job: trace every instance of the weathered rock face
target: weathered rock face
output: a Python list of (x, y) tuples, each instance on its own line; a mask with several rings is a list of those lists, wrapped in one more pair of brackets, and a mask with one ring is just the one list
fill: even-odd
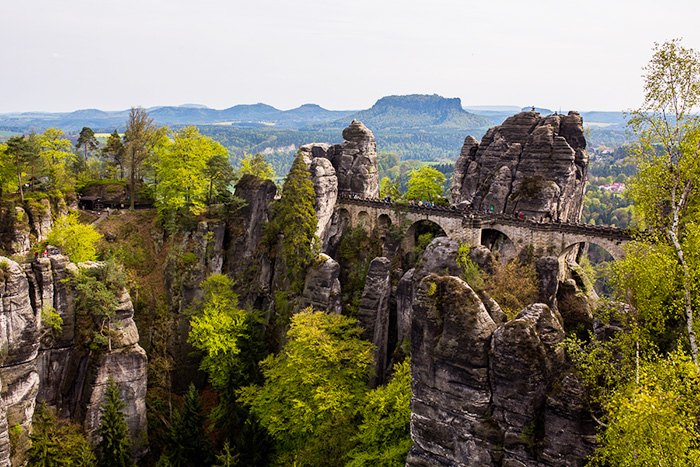
[[(584, 387), (574, 374), (565, 372), (564, 350), (558, 346), (564, 339), (564, 322), (556, 307), (556, 296), (559, 284), (559, 264), (556, 258), (538, 263), (538, 272), (549, 277), (551, 284), (542, 288), (554, 307), (541, 303), (532, 305), (521, 311), (514, 319), (508, 320), (496, 302), (485, 292), (476, 293), (462, 280), (454, 276), (460, 272), (456, 262), (458, 246), (446, 238), (437, 238), (429, 245), (415, 270), (408, 271), (399, 281), (396, 300), (399, 333), (403, 322), (410, 316), (412, 383), (413, 398), (411, 430), (414, 444), (406, 462), (409, 467), (476, 466), (583, 466), (595, 447), (596, 426), (587, 408)], [(494, 261), (487, 249), (472, 248), (472, 260), (487, 267)]]
[(315, 195), (315, 201), (314, 205), (317, 219), (317, 226), (316, 235), (323, 244), (327, 242), (329, 233), (328, 233), (338, 194), (338, 179), (336, 175), (335, 169), (329, 160), (323, 157), (314, 157), (314, 153), (323, 152), (323, 148), (327, 148), (329, 146), (324, 144), (320, 145), (313, 144), (300, 147), (300, 151), (308, 168), (312, 182), (313, 180)]
[(370, 262), (364, 289), (358, 309), (358, 323), (363, 330), (361, 336), (375, 345), (374, 359), (374, 374), (371, 378), (370, 385), (374, 387), (384, 382), (384, 373), (387, 366), (388, 358), (389, 323), (390, 319), (389, 312), (389, 304), (391, 292), (390, 275), (390, 259), (383, 257), (377, 257)]
[[(39, 200), (27, 199), (21, 207), (9, 202), (0, 202), (0, 245), (8, 255), (24, 255), (29, 252), (32, 242), (44, 240), (52, 227), (54, 218), (68, 213), (68, 205), (65, 199), (60, 197), (43, 198)], [(75, 199), (70, 199), (70, 204), (75, 205)]]
[(240, 218), (246, 220), (248, 225), (242, 225), (237, 227), (231, 226), (230, 234), (233, 241), (227, 252), (229, 269), (231, 273), (236, 274), (245, 266), (246, 259), (251, 258), (261, 238), (263, 226), (269, 219), (269, 206), (278, 191), (275, 185), (271, 180), (262, 179), (246, 173), (238, 182), (235, 187), (235, 195), (243, 199), (246, 203), (240, 210)]
[(502, 125), (489, 129), (480, 143), (470, 136), (466, 138), (455, 167), (451, 192), (453, 203), (467, 202), (475, 211), (482, 211), (493, 206), (496, 213), (512, 213), (521, 212), (525, 215), (539, 217), (548, 214), (563, 221), (579, 221), (581, 213), (589, 158), (587, 152), (582, 120), (578, 113), (573, 111), (566, 115), (552, 115), (541, 118), (538, 112), (522, 112), (505, 120)]
[(184, 391), (194, 375), (203, 379), (203, 374), (197, 372), (200, 360), (192, 354), (194, 350), (187, 340), (190, 330), (189, 317), (186, 313), (193, 303), (201, 297), (202, 291), (200, 285), (209, 275), (222, 273), (224, 242), (226, 226), (223, 222), (211, 222), (203, 221), (198, 223), (197, 228), (194, 232), (187, 232), (177, 239), (178, 243), (171, 246), (170, 253), (163, 266), (166, 294), (169, 309), (174, 320), (169, 346), (171, 354), (175, 362), (175, 367), (172, 372), (173, 387), (177, 391)]
[(359, 121), (353, 121), (348, 127), (344, 129), (342, 135), (345, 140), (342, 144), (331, 145), (325, 144), (311, 144), (303, 146), (299, 149), (313, 158), (321, 157), (330, 160), (338, 180), (338, 193), (356, 193), (363, 197), (375, 198), (379, 196), (379, 186), (375, 137), (370, 130)]
[(341, 291), (339, 278), (340, 272), (340, 266), (335, 260), (324, 254), (320, 254), (315, 264), (308, 272), (306, 277), (304, 289), (301, 299), (301, 308), (312, 306), (316, 310), (322, 310), (338, 314), (341, 314)]
[[(95, 433), (103, 400), (104, 386), (109, 376), (116, 380), (125, 395), (127, 420), (134, 442), (134, 453), (138, 458), (145, 453), (145, 430), (146, 354), (138, 345), (138, 332), (133, 321), (133, 307), (128, 293), (124, 290), (119, 298), (116, 320), (120, 323), (118, 337), (113, 342), (114, 349), (110, 353), (89, 351), (76, 344), (76, 323), (73, 288), (65, 280), (77, 272), (77, 267), (62, 256), (51, 256), (23, 266), (5, 258), (0, 258), (0, 274), (0, 377), (1, 382), (0, 397), (0, 465), (21, 465), (24, 460), (33, 413), (37, 402), (44, 402), (58, 409), (59, 414), (84, 424), (85, 429), (96, 443)], [(64, 321), (59, 333), (45, 328), (42, 322), (42, 310), (54, 308)], [(10, 460), (9, 438), (8, 429), (13, 426), (21, 427), (14, 454)]]

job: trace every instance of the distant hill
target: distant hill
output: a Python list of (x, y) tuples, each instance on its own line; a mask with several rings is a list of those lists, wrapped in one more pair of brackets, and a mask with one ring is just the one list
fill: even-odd
[[(265, 124), (292, 129), (319, 122), (336, 120), (354, 112), (352, 111), (331, 111), (314, 104), (307, 104), (291, 110), (280, 110), (266, 104), (259, 103), (251, 105), (238, 105), (222, 110), (218, 110), (195, 104), (147, 108), (150, 115), (159, 126), (205, 125), (210, 124), (228, 124), (236, 126), (243, 125), (253, 127)], [(39, 112), (0, 114), (0, 127), (9, 129), (42, 131), (50, 127), (58, 127), (67, 132), (79, 131), (85, 125), (99, 132), (110, 132), (115, 129), (124, 130), (129, 111), (107, 112), (95, 109), (86, 109), (68, 113), (55, 113)]]
[(389, 96), (379, 99), (370, 109), (357, 112), (351, 115), (333, 122), (311, 125), (305, 129), (325, 130), (335, 128), (342, 129), (351, 123), (354, 118), (361, 121), (373, 131), (390, 130), (418, 130), (425, 131), (464, 130), (485, 129), (493, 124), (489, 119), (468, 112), (463, 109), (459, 98), (446, 98), (436, 95), (406, 95), (402, 96)]

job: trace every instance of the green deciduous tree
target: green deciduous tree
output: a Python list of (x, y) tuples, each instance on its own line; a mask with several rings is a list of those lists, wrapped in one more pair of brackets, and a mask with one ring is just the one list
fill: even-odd
[(100, 412), (100, 427), (98, 432), (101, 438), (98, 446), (98, 450), (101, 456), (100, 465), (106, 467), (129, 467), (133, 465), (131, 459), (131, 441), (124, 411), (126, 404), (122, 399), (122, 392), (117, 383), (110, 377), (105, 392), (105, 399)]
[(700, 377), (695, 366), (689, 358), (681, 353), (673, 353), (667, 358), (656, 358), (643, 362), (637, 379), (619, 386), (608, 397), (608, 425), (601, 437), (602, 445), (591, 462), (595, 466), (618, 466), (622, 467), (645, 466), (673, 467), (678, 466), (700, 466), (700, 433), (696, 416), (700, 413)]
[(279, 354), (270, 356), (262, 362), (265, 383), (261, 386), (254, 385), (242, 389), (241, 398), (260, 419), (262, 424), (278, 442), (280, 450), (280, 461), (286, 465), (311, 466), (341, 466), (343, 454), (347, 454), (353, 419), (362, 405), (371, 369), (371, 344), (359, 338), (360, 330), (355, 320), (339, 315), (316, 312), (309, 308), (293, 316), (287, 336), (288, 342)]
[(159, 181), (155, 188), (156, 201), (161, 212), (177, 212), (184, 207), (194, 214), (200, 214), (206, 206), (213, 181), (209, 179), (207, 170), (211, 168), (207, 163), (216, 156), (227, 159), (227, 151), (218, 143), (207, 137), (201, 136), (196, 127), (190, 126), (172, 134), (172, 141), (159, 151), (157, 165)]
[(686, 236), (694, 234), (700, 227), (698, 190), (700, 186), (700, 118), (695, 111), (700, 101), (700, 58), (695, 50), (683, 48), (678, 40), (656, 45), (651, 61), (645, 69), (644, 102), (640, 109), (632, 113), (629, 126), (640, 142), (630, 156), (638, 168), (638, 173), (630, 179), (629, 195), (634, 201), (641, 225), (654, 231), (654, 243), (662, 242), (670, 245), (677, 264), (678, 279), (682, 286), (678, 291), (683, 300), (682, 312), (686, 324), (687, 338), (693, 362), (698, 365), (698, 347), (696, 341), (695, 317), (698, 297), (694, 289), (692, 273), (687, 257), (690, 252), (684, 246)]
[(65, 165), (67, 160), (70, 160), (74, 155), (67, 150), (71, 147), (70, 141), (64, 137), (63, 131), (57, 128), (49, 128), (43, 134), (39, 135), (38, 140), (40, 149), (41, 161), (45, 173), (49, 178), (49, 184), (51, 188), (59, 188), (68, 182), (66, 175)]
[(8, 146), (5, 144), (0, 144), (0, 198), (4, 192), (8, 192), (14, 189), (17, 184), (17, 180), (14, 169), (14, 164), (13, 155), (8, 150)]
[(94, 132), (91, 128), (87, 127), (83, 127), (79, 134), (79, 136), (76, 144), (76, 148), (80, 150), (81, 146), (84, 150), (84, 155), (85, 161), (87, 161), (88, 155), (88, 151), (96, 149), (99, 145)]
[(244, 158), (240, 161), (241, 165), (240, 172), (243, 174), (249, 174), (266, 179), (274, 179), (276, 176), (275, 172), (272, 166), (268, 163), (263, 155), (257, 152), (255, 155), (245, 154)]
[(204, 354), (200, 368), (206, 371), (213, 386), (218, 389), (222, 389), (228, 382), (230, 373), (233, 369), (229, 366), (236, 363), (234, 358), (240, 351), (239, 342), (246, 332), (246, 312), (238, 307), (238, 299), (232, 290), (233, 283), (226, 276), (219, 274), (214, 274), (201, 284), (203, 296), (197, 311), (193, 315), (190, 321), (191, 330), (187, 341)]
[(369, 392), (361, 408), (362, 421), (353, 439), (356, 445), (349, 453), (350, 462), (346, 463), (346, 467), (370, 467), (374, 466), (401, 467), (405, 465), (408, 452), (412, 445), (410, 434), (410, 411), (411, 388), (410, 365), (409, 359), (394, 366), (394, 374), (388, 384), (384, 387), (379, 387)]
[(96, 243), (103, 236), (97, 232), (93, 226), (81, 223), (78, 218), (78, 214), (72, 213), (57, 219), (47, 238), (49, 244), (57, 246), (75, 262), (94, 261), (97, 256)]
[(400, 180), (398, 177), (393, 181), (388, 177), (384, 177), (380, 182), (380, 196), (384, 197), (389, 196), (392, 200), (396, 200), (400, 199), (402, 195), (400, 189)]
[(10, 156), (14, 163), (14, 166), (16, 173), (21, 201), (24, 202), (24, 196), (22, 176), (23, 171), (28, 164), (32, 164), (38, 155), (38, 149), (31, 139), (24, 136), (16, 136), (8, 139), (6, 146), (5, 153)]
[(444, 174), (429, 166), (424, 166), (417, 170), (410, 171), (410, 177), (408, 181), (408, 190), (405, 196), (407, 199), (420, 200), (430, 202), (436, 202), (442, 193), (445, 179)]

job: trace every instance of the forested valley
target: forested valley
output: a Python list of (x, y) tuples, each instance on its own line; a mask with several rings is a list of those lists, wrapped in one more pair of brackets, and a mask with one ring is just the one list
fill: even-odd
[[(467, 125), (459, 135), (442, 128), (397, 134), (344, 118), (302, 129), (239, 128), (234, 125), (158, 126), (145, 108), (131, 108), (122, 127), (99, 133), (87, 126), (69, 135), (59, 128), (0, 134), (0, 303), (4, 328), (0, 350), (0, 456), (11, 466), (389, 466), (464, 465), (478, 458), (480, 465), (696, 465), (700, 456), (700, 408), (696, 334), (700, 253), (698, 213), (700, 65), (698, 54), (675, 40), (657, 46), (645, 74), (645, 102), (629, 116), (628, 128), (635, 137), (620, 145), (591, 144), (579, 113), (544, 115), (529, 109), (506, 119), (491, 132), (502, 145), (495, 151), (484, 136), (483, 120), (466, 115), (460, 103), (450, 102), (437, 126)], [(616, 258), (595, 243), (540, 246), (498, 232), (495, 219), (532, 231), (583, 228), (582, 223), (616, 236), (625, 254)], [(432, 217), (457, 218), (465, 230), (479, 224), (482, 245), (452, 236)], [(530, 129), (517, 143), (505, 139), (517, 125)], [(395, 120), (366, 110), (364, 116), (387, 126)], [(435, 103), (434, 96), (411, 99)]]

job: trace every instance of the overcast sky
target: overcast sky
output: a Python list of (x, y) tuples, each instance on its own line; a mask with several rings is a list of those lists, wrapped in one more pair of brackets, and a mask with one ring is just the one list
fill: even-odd
[(0, 112), (33, 111), (69, 111), (88, 108), (119, 111), (139, 104), (145, 107), (196, 103), (219, 109), (262, 102), (284, 110), (312, 102), (329, 109), (364, 109), (385, 95), (421, 93), (461, 98), (463, 105), (533, 105), (558, 110), (623, 110), (640, 106), (643, 66), (650, 60), (653, 43), (683, 36), (683, 45), (700, 50), (700, 0), (585, 0), (581, 1), (515, 0), (196, 0), (7, 0), (0, 6)]

